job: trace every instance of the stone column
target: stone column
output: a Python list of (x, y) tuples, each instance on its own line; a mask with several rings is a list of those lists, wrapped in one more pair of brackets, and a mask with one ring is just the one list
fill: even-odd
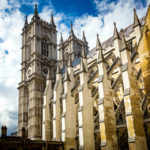
[(116, 120), (114, 111), (114, 107), (112, 95), (111, 84), (109, 79), (108, 81), (106, 65), (105, 64), (104, 57), (102, 53), (102, 48), (98, 37), (97, 43), (98, 47), (98, 56), (97, 60), (98, 62), (99, 78), (98, 82), (99, 86), (98, 85), (99, 98), (98, 105), (99, 119), (100, 129), (101, 145), (100, 145), (102, 150), (115, 150), (117, 149), (117, 145), (116, 126)]
[(140, 98), (139, 91), (136, 78), (132, 69), (131, 59), (130, 55), (130, 51), (128, 50), (124, 35), (122, 35), (121, 47), (120, 54), (121, 52), (122, 71), (122, 75), (124, 90), (124, 101), (126, 118), (128, 134), (128, 138), (129, 146), (130, 150), (147, 150), (146, 138), (145, 136), (144, 125), (141, 109), (140, 102)]

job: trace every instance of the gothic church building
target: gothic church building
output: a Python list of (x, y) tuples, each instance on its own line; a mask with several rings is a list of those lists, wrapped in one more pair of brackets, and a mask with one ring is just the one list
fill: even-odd
[(101, 43), (98, 34), (95, 40), (95, 49), (89, 50), (88, 43), (84, 31), (82, 39), (77, 38), (73, 30), (73, 25), (71, 24), (70, 34), (67, 40), (63, 40), (62, 34), (59, 45), (57, 45), (57, 29), (52, 14), (50, 23), (43, 20), (39, 17), (36, 4), (35, 11), (30, 23), (28, 23), (27, 16), (22, 32), (22, 49), (21, 76), (21, 81), (18, 88), (19, 92), (18, 117), (18, 136), (21, 136), (21, 131), (24, 127), (26, 131), (26, 136), (32, 140), (59, 141), (63, 141), (65, 145), (66, 150), (76, 149), (85, 150), (146, 150), (150, 149), (150, 6), (145, 17), (139, 19), (134, 8), (133, 19), (133, 24), (118, 32), (116, 23), (114, 23), (114, 32), (112, 37)]

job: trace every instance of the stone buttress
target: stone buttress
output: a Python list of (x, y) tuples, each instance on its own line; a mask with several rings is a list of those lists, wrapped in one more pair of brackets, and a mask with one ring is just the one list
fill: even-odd
[(100, 43), (98, 35), (97, 36), (97, 45), (98, 56), (97, 60), (98, 66), (99, 75), (98, 86), (99, 98), (98, 103), (99, 121), (101, 142), (101, 146), (100, 144), (102, 150), (115, 150), (117, 149), (117, 145), (116, 126), (116, 120), (114, 112), (114, 106), (113, 102), (111, 86), (110, 81), (107, 76), (107, 71), (106, 66), (102, 52), (102, 48)]
[(125, 112), (127, 125), (128, 135), (129, 149), (132, 150), (147, 150), (147, 146), (146, 141), (144, 127), (142, 113), (140, 103), (140, 98), (139, 91), (136, 79), (136, 77), (132, 68), (130, 53), (130, 51), (127, 46), (125, 39), (124, 34), (122, 34), (121, 47), (120, 53), (121, 55), (122, 71), (122, 75), (124, 90), (124, 98)]
[(70, 150), (71, 148), (76, 149), (76, 117), (76, 111), (74, 98), (71, 95), (71, 89), (74, 78), (73, 68), (71, 60), (71, 57), (70, 60), (68, 62), (68, 67), (66, 67), (64, 78), (64, 84), (63, 82), (64, 88), (64, 93), (62, 99), (63, 112), (62, 115), (62, 139), (65, 143), (66, 150)]
[(62, 80), (62, 76), (60, 70), (59, 63), (57, 66), (56, 79), (56, 81), (55, 86), (53, 90), (53, 140), (57, 140), (56, 141), (61, 139), (61, 115), (60, 110), (61, 112), (60, 107), (60, 98), (63, 91)]
[(50, 141), (51, 140), (50, 135), (50, 108), (49, 110), (50, 106), (49, 108), (50, 103), (50, 99), (52, 99), (52, 94), (53, 96), (52, 89), (52, 80), (50, 75), (50, 71), (49, 71), (47, 76), (46, 87), (44, 93), (43, 103), (42, 110), (43, 119), (42, 117), (43, 121), (42, 119), (42, 140)]
[(79, 130), (79, 145), (80, 149), (93, 150), (95, 149), (94, 134), (94, 129), (93, 112), (93, 102), (88, 87), (87, 80), (88, 82), (87, 66), (86, 68), (87, 58), (82, 56), (84, 55), (82, 53), (80, 68), (80, 72), (79, 77), (80, 75), (80, 86), (78, 90), (79, 94), (79, 107), (78, 112)]

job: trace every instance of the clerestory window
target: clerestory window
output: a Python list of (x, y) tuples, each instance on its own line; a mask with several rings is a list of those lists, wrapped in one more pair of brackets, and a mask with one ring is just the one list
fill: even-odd
[(43, 38), (41, 44), (41, 54), (48, 57), (48, 42), (46, 38)]

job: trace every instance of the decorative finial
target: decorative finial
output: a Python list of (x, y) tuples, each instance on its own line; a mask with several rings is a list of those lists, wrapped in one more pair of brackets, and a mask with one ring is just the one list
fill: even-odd
[(124, 34), (122, 34), (121, 45), (121, 49), (123, 49), (127, 48), (127, 45)]
[(96, 46), (96, 50), (102, 50), (102, 48), (99, 38), (99, 34), (97, 34), (97, 41)]
[(101, 51), (103, 51), (102, 48), (99, 38), (99, 35), (97, 33), (97, 42), (96, 49), (98, 52), (97, 62), (99, 63), (103, 61), (104, 61), (104, 59), (103, 52)]
[(114, 22), (114, 36), (113, 34), (114, 41), (116, 39), (120, 39), (120, 37), (116, 26), (116, 22)]
[(82, 56), (81, 58), (80, 69), (80, 73), (84, 72), (87, 73), (87, 70), (86, 70), (84, 62)]
[(25, 21), (25, 26), (29, 25), (28, 24), (28, 19), (26, 14)]
[(54, 26), (55, 27), (56, 27), (53, 16), (53, 11), (51, 14), (51, 20), (50, 24)]
[(133, 27), (135, 28), (137, 26), (141, 26), (141, 24), (138, 18), (135, 7), (133, 10), (134, 12), (134, 20)]
[(83, 37), (82, 38), (83, 42), (87, 43), (85, 42), (87, 42), (86, 39), (85, 34), (83, 29)]
[(60, 43), (62, 44), (63, 42), (63, 38), (62, 33), (61, 31)]
[(33, 18), (39, 19), (40, 18), (38, 14), (37, 8), (37, 4), (35, 4), (35, 7), (34, 14)]
[(71, 36), (74, 36), (73, 25), (71, 20)]

